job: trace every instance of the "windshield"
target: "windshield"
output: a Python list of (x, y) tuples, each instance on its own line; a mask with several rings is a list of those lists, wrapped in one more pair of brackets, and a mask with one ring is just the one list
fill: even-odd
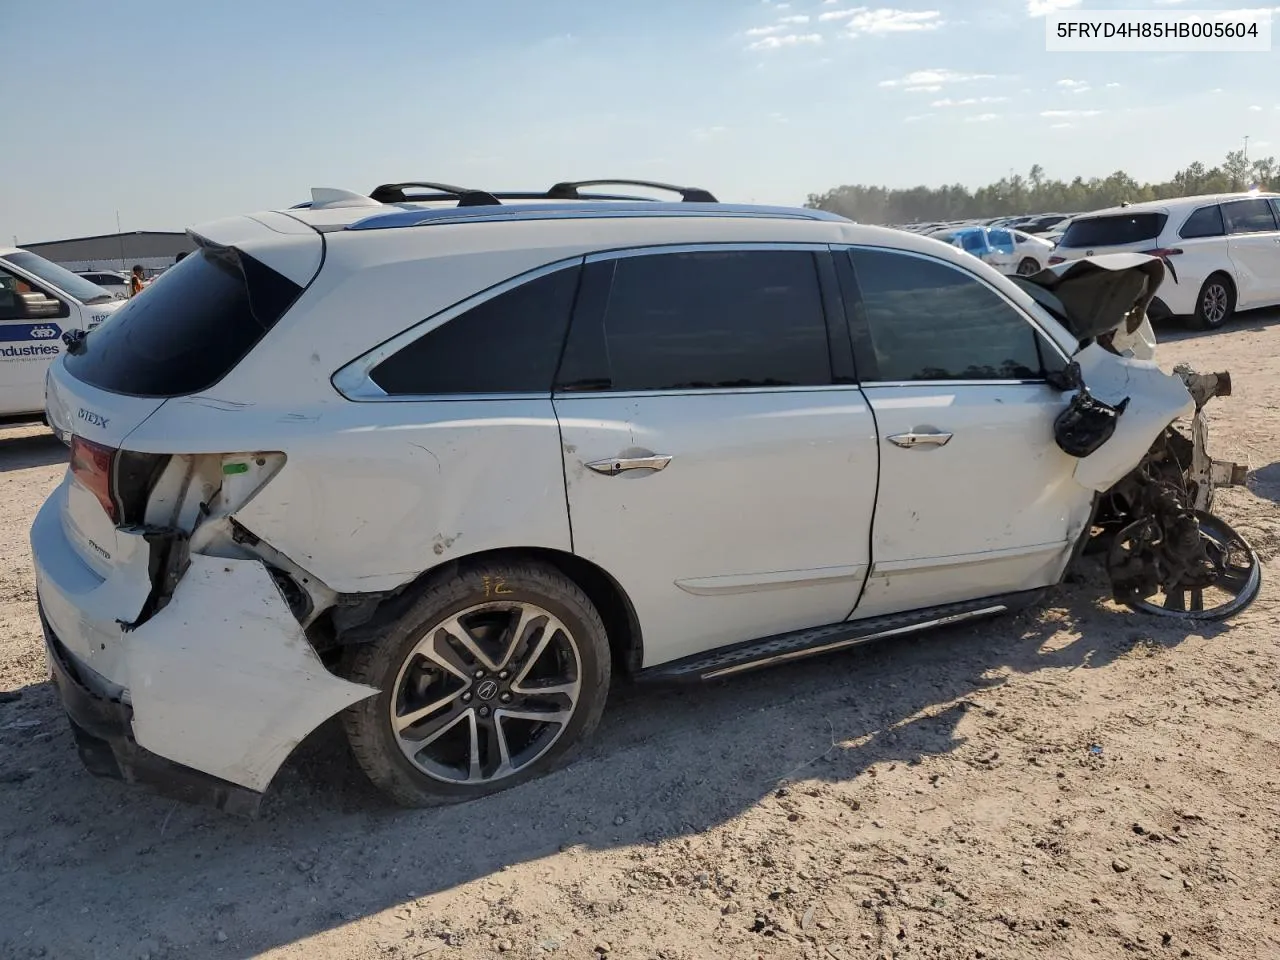
[(83, 304), (91, 304), (111, 301), (115, 299), (110, 292), (62, 267), (28, 251), (18, 251), (4, 256), (5, 261), (43, 281), (75, 300)]

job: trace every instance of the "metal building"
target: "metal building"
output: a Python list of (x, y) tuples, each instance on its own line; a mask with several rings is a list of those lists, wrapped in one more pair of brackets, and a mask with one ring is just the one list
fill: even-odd
[(142, 265), (148, 277), (171, 265), (179, 252), (192, 252), (196, 246), (185, 232), (136, 231), (39, 243), (22, 243), (21, 247), (73, 271), (116, 270), (127, 272), (135, 265)]

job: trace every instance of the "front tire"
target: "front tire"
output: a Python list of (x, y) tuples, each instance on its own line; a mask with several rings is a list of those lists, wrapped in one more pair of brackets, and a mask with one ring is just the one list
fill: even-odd
[(373, 783), (400, 805), (418, 807), (463, 801), (491, 794), (542, 775), (568, 762), (597, 726), (607, 698), (610, 679), (610, 653), (606, 631), (599, 614), (585, 593), (559, 571), (534, 562), (478, 564), (428, 583), (420, 598), (376, 641), (356, 647), (347, 674), (352, 681), (378, 687), (380, 694), (347, 708), (342, 718), (354, 757)]
[(1194, 327), (1203, 330), (1216, 330), (1227, 324), (1235, 312), (1236, 296), (1233, 282), (1225, 274), (1217, 273), (1206, 279), (1198, 295), (1196, 309), (1193, 319)]

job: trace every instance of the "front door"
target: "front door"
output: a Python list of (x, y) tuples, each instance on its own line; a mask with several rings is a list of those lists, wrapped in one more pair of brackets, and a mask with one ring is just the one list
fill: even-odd
[(1075, 463), (1053, 442), (1053, 422), (1067, 400), (1044, 381), (1042, 356), (1060, 366), (1064, 360), (1018, 308), (979, 277), (941, 260), (888, 249), (853, 248), (840, 266), (848, 289), (859, 374), (879, 429), (881, 477), (872, 537), (873, 567), (855, 616), (860, 618), (1031, 589), (1056, 581), (1088, 516), (1092, 495), (1072, 479)]
[(1230, 257), (1236, 269), (1238, 306), (1245, 308), (1280, 303), (1280, 230), (1271, 204), (1264, 198), (1231, 201), (1221, 205), (1229, 238), (1228, 242)]
[(607, 570), (629, 597), (642, 624), (645, 667), (729, 644), (845, 619), (856, 602), (870, 563), (868, 540), (877, 482), (877, 444), (871, 411), (853, 379), (847, 332), (832, 283), (820, 284), (819, 268), (831, 273), (827, 249), (797, 246), (720, 245), (614, 252), (588, 260), (554, 401), (560, 424), (574, 552)]

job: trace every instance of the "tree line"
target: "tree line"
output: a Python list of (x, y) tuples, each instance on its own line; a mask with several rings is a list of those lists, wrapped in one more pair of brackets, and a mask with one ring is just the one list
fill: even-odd
[(1070, 181), (1046, 179), (1042, 166), (1034, 165), (1026, 176), (1014, 175), (972, 190), (960, 184), (894, 189), (879, 186), (847, 185), (809, 196), (805, 206), (832, 212), (862, 223), (901, 224), (921, 221), (954, 220), (1049, 212), (1072, 213), (1085, 212), (1132, 202), (1244, 190), (1254, 186), (1266, 190), (1280, 187), (1280, 170), (1273, 156), (1250, 161), (1243, 150), (1230, 151), (1222, 163), (1211, 168), (1198, 161), (1175, 173), (1170, 180), (1160, 183), (1139, 183), (1122, 170), (1103, 178), (1075, 178)]

